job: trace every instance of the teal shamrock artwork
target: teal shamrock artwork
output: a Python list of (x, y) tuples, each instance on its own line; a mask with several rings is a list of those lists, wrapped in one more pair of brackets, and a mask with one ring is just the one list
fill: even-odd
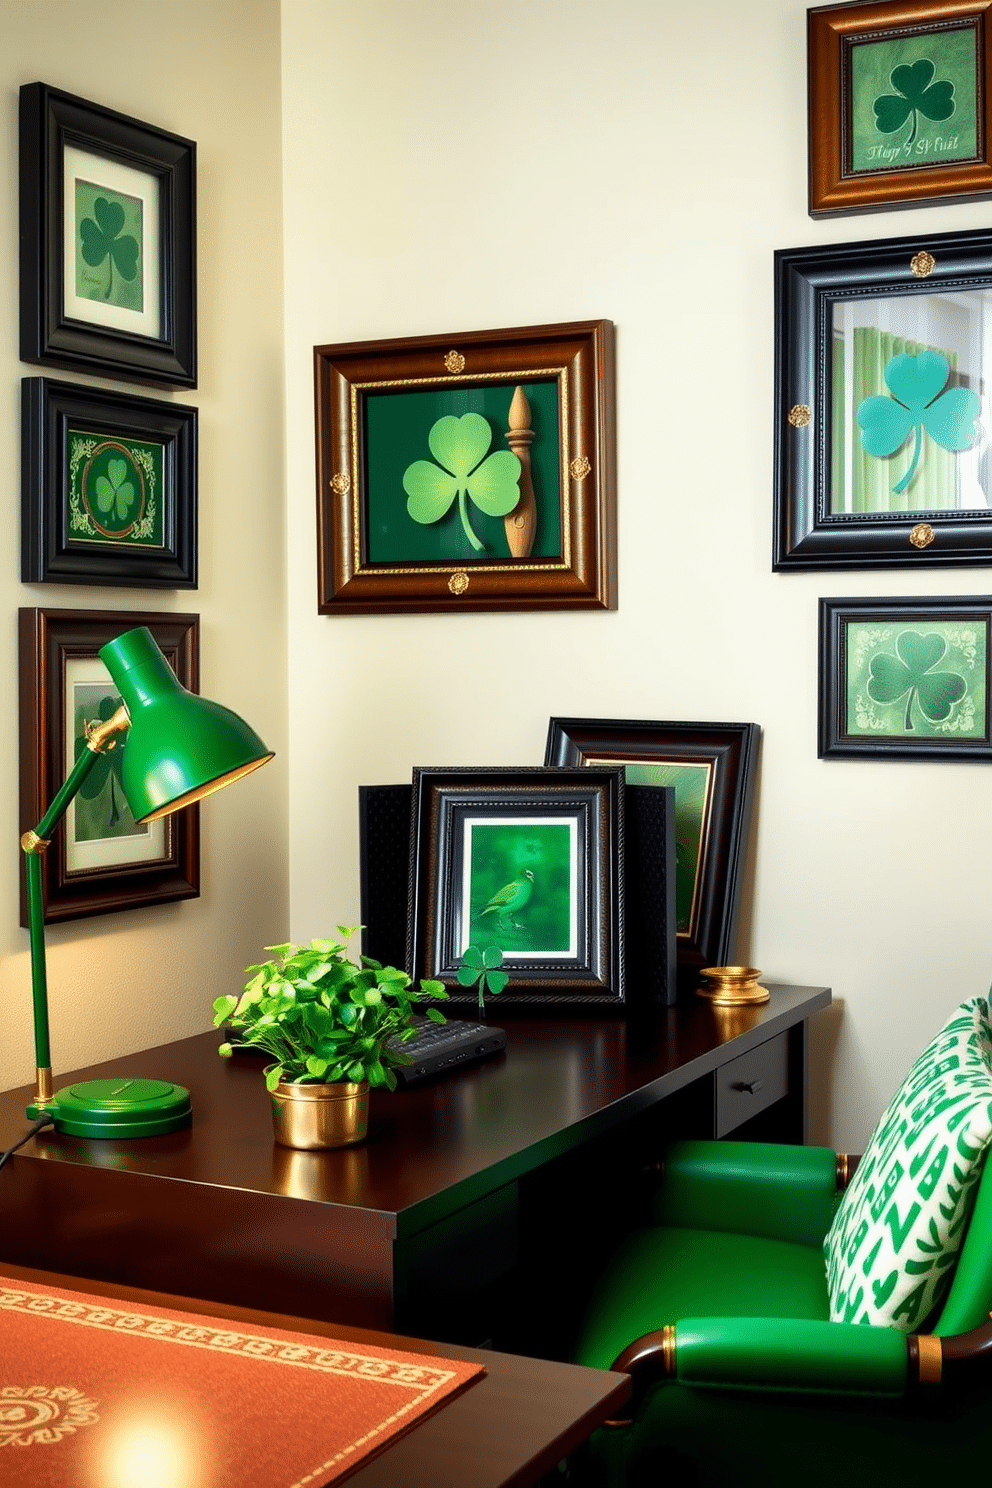
[(437, 420), (429, 430), (428, 445), (435, 462), (420, 459), (409, 465), (403, 473), (403, 488), (408, 498), (407, 511), (415, 523), (428, 525), (441, 521), (456, 502), (458, 515), (467, 540), (475, 552), (482, 552), (485, 548), (470, 523), (469, 502), (489, 517), (504, 517), (516, 507), (520, 499), (519, 480), (521, 466), (519, 458), (509, 450), (490, 451), (492, 433), (488, 420), (479, 413), (469, 412), (458, 417), (447, 415)]
[(93, 215), (83, 217), (79, 225), (82, 257), (85, 263), (95, 269), (107, 262), (106, 286), (102, 298), (109, 300), (114, 289), (114, 268), (125, 281), (134, 281), (138, 270), (139, 242), (133, 235), (123, 233), (126, 212), (120, 202), (98, 195), (93, 204)]
[(946, 641), (938, 634), (922, 634), (911, 630), (901, 631), (896, 640), (895, 652), (880, 652), (871, 658), (866, 692), (873, 702), (886, 706), (893, 705), (905, 698), (904, 731), (914, 732), (914, 704), (930, 724), (942, 724), (950, 718), (952, 711), (966, 695), (968, 687), (965, 677), (953, 670), (937, 671), (947, 652)]
[(960, 386), (946, 387), (951, 373), (948, 359), (942, 352), (930, 350), (917, 355), (899, 354), (886, 365), (883, 376), (892, 396), (874, 394), (863, 399), (856, 411), (863, 449), (871, 456), (888, 458), (904, 445), (911, 435), (915, 438), (912, 460), (905, 474), (892, 489), (894, 494), (901, 494), (910, 484), (918, 469), (924, 447), (923, 430), (942, 448), (951, 452), (961, 452), (971, 447), (977, 435), (981, 401), (973, 390)]
[(920, 59), (913, 63), (894, 67), (889, 79), (893, 92), (876, 96), (873, 106), (877, 130), (885, 134), (893, 134), (911, 119), (912, 123), (908, 136), (901, 144), (907, 148), (915, 140), (921, 116), (933, 122), (943, 122), (951, 118), (955, 111), (954, 83), (945, 79), (935, 81), (936, 68), (930, 59)]

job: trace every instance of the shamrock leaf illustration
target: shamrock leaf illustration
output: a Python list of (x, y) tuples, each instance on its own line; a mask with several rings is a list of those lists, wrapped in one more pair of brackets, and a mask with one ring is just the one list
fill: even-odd
[[(78, 793), (80, 798), (87, 801), (95, 801), (106, 793), (103, 802), (103, 819), (109, 836), (126, 820), (133, 822), (123, 788), (121, 775), (123, 742), (118, 741), (115, 747), (98, 753)], [(100, 701), (97, 722), (106, 722), (120, 706), (121, 700), (119, 696), (107, 696)], [(75, 759), (79, 759), (87, 745), (85, 733), (75, 738)]]
[(98, 196), (94, 202), (93, 217), (84, 217), (80, 225), (81, 250), (84, 261), (92, 267), (98, 267), (105, 259), (109, 259), (109, 277), (105, 298), (109, 299), (113, 285), (114, 265), (125, 280), (131, 281), (136, 277), (139, 245), (132, 235), (120, 236), (125, 222), (124, 210), (120, 203)]
[(880, 95), (873, 103), (877, 129), (884, 134), (894, 133), (913, 115), (913, 125), (905, 145), (912, 144), (916, 135), (920, 114), (933, 122), (946, 121), (955, 112), (954, 84), (945, 80), (934, 82), (935, 66), (929, 59), (921, 59), (914, 63), (897, 66), (890, 75), (890, 82), (896, 93)]
[(905, 732), (913, 732), (912, 713), (914, 697), (925, 718), (932, 723), (940, 723), (948, 718), (953, 708), (967, 693), (966, 679), (956, 672), (935, 672), (934, 668), (941, 662), (947, 650), (946, 643), (939, 635), (922, 635), (913, 631), (903, 631), (896, 640), (896, 654), (882, 653), (873, 656), (869, 666), (869, 678), (866, 688), (869, 697), (878, 704), (891, 705), (906, 695)]
[(113, 458), (108, 461), (105, 475), (99, 475), (95, 480), (96, 503), (101, 512), (107, 514), (113, 508), (119, 521), (124, 522), (136, 498), (134, 486), (127, 478), (128, 470), (127, 462), (120, 458)]
[(403, 486), (408, 497), (407, 508), (412, 520), (427, 526), (445, 516), (457, 496), (459, 514), (466, 537), (474, 550), (483, 551), (483, 545), (468, 521), (467, 497), (487, 516), (505, 516), (519, 503), (519, 458), (510, 451), (497, 451), (487, 456), (492, 439), (492, 432), (486, 418), (476, 412), (459, 416), (445, 416), (436, 421), (429, 432), (428, 444), (437, 464), (424, 460), (415, 461), (404, 471)]
[(871, 395), (862, 401), (856, 413), (863, 447), (868, 454), (882, 458), (893, 454), (915, 430), (916, 441), (911, 464), (905, 475), (893, 488), (894, 495), (903, 492), (914, 476), (921, 454), (923, 428), (945, 450), (958, 452), (971, 447), (977, 432), (975, 426), (981, 405), (978, 395), (970, 389), (958, 386), (943, 391), (950, 375), (949, 361), (940, 351), (927, 351), (917, 355), (901, 354), (893, 358), (884, 369), (884, 379), (893, 396)]
[(497, 995), (508, 985), (509, 977), (507, 973), (498, 969), (503, 961), (503, 951), (499, 946), (491, 945), (482, 950), (477, 945), (469, 945), (464, 952), (462, 963), (457, 972), (458, 983), (467, 988), (478, 984), (479, 1009), (484, 1011), (484, 997), (487, 990), (493, 995)]

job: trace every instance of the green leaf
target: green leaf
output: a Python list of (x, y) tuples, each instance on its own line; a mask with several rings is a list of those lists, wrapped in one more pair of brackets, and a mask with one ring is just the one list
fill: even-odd
[(494, 995), (501, 993), (509, 982), (509, 975), (502, 971), (494, 970), (486, 973), (486, 979), (489, 991)]
[(460, 416), (444, 416), (435, 422), (428, 435), (428, 445), (435, 459), (455, 477), (459, 486), (463, 486), (470, 472), (484, 459), (491, 445), (492, 434), (488, 421), (480, 414), (471, 412)]
[(215, 1025), (227, 1019), (234, 1011), (238, 1004), (238, 1000), (229, 994), (216, 998), (213, 1004), (214, 1018)]
[(428, 1006), (425, 1010), (426, 1016), (429, 1020), (435, 1023), (443, 1024), (447, 1021), (444, 1015), (438, 1009)]
[(457, 979), (460, 985), (467, 988), (472, 986), (479, 980), (483, 973), (481, 969), (474, 969), (470, 966), (464, 964), (457, 968)]
[(274, 1091), (279, 1083), (283, 1080), (283, 1066), (277, 1063), (267, 1069), (265, 1076), (266, 1087), (269, 1092)]
[(468, 479), (466, 488), (471, 499), (483, 512), (492, 517), (505, 516), (517, 506), (520, 500), (519, 479), (521, 466), (518, 457), (510, 451), (497, 451), (489, 456), (485, 461)]
[(218, 1052), (221, 1058), (229, 1058), (233, 1055), (233, 1050), (232, 1046), (228, 1041), (219, 1045)]
[(429, 461), (419, 460), (407, 467), (403, 476), (403, 487), (408, 497), (407, 512), (413, 520), (422, 525), (429, 525), (439, 520), (448, 512), (458, 492), (458, 484), (451, 475)]

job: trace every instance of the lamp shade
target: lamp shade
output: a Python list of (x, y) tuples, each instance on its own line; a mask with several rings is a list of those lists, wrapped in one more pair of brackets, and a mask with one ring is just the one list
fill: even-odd
[(122, 785), (136, 822), (149, 821), (182, 808), (267, 762), (274, 756), (250, 726), (235, 712), (182, 688), (147, 626), (126, 632), (101, 648), (99, 652), (130, 716), (131, 725), (121, 759)]

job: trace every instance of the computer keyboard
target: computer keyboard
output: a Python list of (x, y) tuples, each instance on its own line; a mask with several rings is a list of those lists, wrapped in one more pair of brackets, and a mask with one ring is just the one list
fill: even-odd
[[(448, 1019), (445, 1024), (437, 1024), (425, 1018), (414, 1018), (412, 1022), (417, 1031), (415, 1037), (404, 1042), (395, 1034), (386, 1045), (413, 1059), (412, 1065), (393, 1066), (399, 1085), (410, 1085), (429, 1077), (500, 1052), (506, 1045), (506, 1030), (484, 1022)], [(224, 1028), (224, 1036), (238, 1052), (263, 1055), (271, 1061), (271, 1055), (251, 1045), (239, 1044), (237, 1030)]]
[(420, 1018), (414, 1020), (416, 1035), (405, 1042), (395, 1035), (386, 1046), (413, 1059), (413, 1064), (394, 1067), (398, 1083), (407, 1085), (498, 1052), (506, 1046), (506, 1031), (483, 1022), (449, 1019), (444, 1025)]

